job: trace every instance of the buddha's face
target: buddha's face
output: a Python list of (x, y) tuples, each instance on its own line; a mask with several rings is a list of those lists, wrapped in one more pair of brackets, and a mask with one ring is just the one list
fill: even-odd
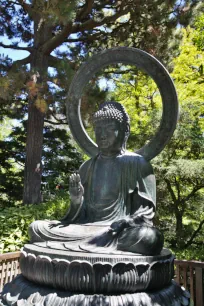
[(102, 119), (104, 120), (97, 121), (95, 124), (95, 128), (96, 142), (99, 148), (99, 150), (102, 154), (107, 155), (112, 155), (121, 151), (124, 137), (122, 132), (121, 130), (121, 126), (119, 122), (113, 119)]

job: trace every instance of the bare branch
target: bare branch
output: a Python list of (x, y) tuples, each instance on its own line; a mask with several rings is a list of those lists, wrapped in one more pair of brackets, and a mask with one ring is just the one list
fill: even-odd
[(48, 61), (48, 66), (53, 67), (55, 68), (60, 61), (60, 59), (54, 56), (50, 55), (49, 54)]
[[(134, 69), (130, 69), (132, 68), (124, 70), (119, 70), (109, 69), (104, 71), (103, 74), (106, 75), (112, 74), (119, 75), (123, 75), (129, 73), (135, 73), (135, 69), (133, 68)], [(126, 82), (125, 80), (124, 84)]]
[(62, 119), (57, 118), (55, 114), (54, 115), (54, 111), (51, 111), (51, 114), (55, 120), (60, 122), (64, 122), (65, 125), (66, 122), (66, 118)]
[(174, 204), (178, 203), (177, 202), (177, 200), (173, 190), (171, 186), (171, 184), (169, 180), (168, 179), (164, 179), (167, 185), (167, 188), (170, 193), (172, 199)]
[[(66, 117), (64, 118), (57, 118), (57, 117), (53, 110), (51, 109), (49, 109), (49, 116), (54, 117), (52, 118), (50, 119), (52, 120), (47, 119), (45, 119), (45, 122), (50, 124), (57, 125), (62, 125), (66, 124)], [(53, 118), (55, 118), (53, 119), (57, 121), (53, 121), (52, 121)]]
[(25, 58), (20, 60), (14, 61), (12, 66), (11, 69), (15, 68), (19, 68), (17, 67), (28, 64), (31, 62), (31, 55), (30, 55)]
[(21, 47), (13, 45), (6, 45), (0, 42), (0, 47), (13, 49), (17, 50), (21, 50), (31, 52), (32, 51), (32, 47)]
[(47, 119), (45, 119), (44, 122), (47, 123), (54, 125), (63, 125), (67, 123), (61, 120), (57, 121), (59, 122), (54, 122)]
[(176, 176), (174, 179), (176, 188), (177, 190), (178, 201), (180, 201), (180, 187), (178, 181), (176, 180)]
[(185, 245), (185, 248), (189, 247), (193, 242), (193, 241), (202, 228), (203, 224), (204, 224), (204, 220), (202, 220), (199, 225), (198, 227), (193, 233), (191, 237), (187, 242)]
[[(51, 67), (57, 68), (55, 67), (60, 63), (61, 59), (51, 55), (50, 54), (48, 60), (48, 65)], [(69, 61), (69, 64), (72, 69), (75, 69), (76, 67), (76, 63), (74, 62)]]
[(48, 55), (56, 48), (61, 45), (64, 41), (72, 32), (72, 24), (71, 22), (64, 26), (64, 27), (61, 32), (60, 32), (55, 36), (53, 37), (45, 43), (42, 47), (42, 51), (43, 53)]
[(90, 13), (91, 13), (92, 8), (94, 3), (94, 0), (86, 0), (86, 4), (83, 7), (79, 12), (76, 17), (76, 20), (82, 19), (88, 15)]
[(196, 194), (196, 192), (203, 188), (204, 188), (204, 186), (202, 183), (201, 185), (195, 186), (190, 193), (191, 194), (187, 194), (189, 195), (185, 197), (182, 201), (182, 202), (186, 202)]

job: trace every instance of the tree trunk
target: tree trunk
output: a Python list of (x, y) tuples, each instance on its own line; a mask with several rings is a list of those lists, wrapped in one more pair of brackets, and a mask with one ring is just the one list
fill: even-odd
[(37, 204), (41, 202), (41, 189), (42, 167), (42, 162), (43, 134), (45, 112), (36, 104), (37, 99), (46, 99), (47, 87), (47, 83), (48, 61), (49, 54), (43, 54), (42, 50), (42, 46), (52, 37), (52, 28), (49, 24), (45, 22), (41, 16), (36, 14), (34, 18), (34, 43), (35, 51), (31, 54), (32, 58), (31, 63), (31, 71), (33, 80), (33, 84), (36, 83), (36, 91), (30, 95), (28, 111), (27, 131), (26, 152), (26, 158), (24, 180), (24, 185), (23, 204)]
[(176, 218), (176, 235), (177, 245), (180, 246), (183, 244), (182, 237), (183, 239), (183, 225), (182, 221), (183, 215), (180, 211), (178, 214), (178, 212), (175, 214)]
[(24, 185), (23, 204), (37, 204), (41, 202), (41, 189), (42, 167), (41, 159), (42, 157), (43, 138), (43, 134), (44, 120), (45, 112), (36, 105), (36, 102), (39, 97), (41, 98), (46, 96), (46, 81), (48, 66), (48, 60), (47, 56), (36, 50), (32, 57), (31, 70), (33, 73), (33, 84), (36, 83), (36, 92), (34, 96), (31, 95), (29, 101), (28, 114), (27, 129), (26, 152), (25, 172), (24, 177)]
[(41, 163), (42, 153), (43, 137), (44, 115), (34, 104), (34, 100), (29, 106), (28, 113), (27, 133), (26, 152), (25, 174), (24, 179), (24, 187), (23, 204), (35, 204), (40, 203), (41, 199), (41, 190), (40, 192), (41, 187), (42, 167)]

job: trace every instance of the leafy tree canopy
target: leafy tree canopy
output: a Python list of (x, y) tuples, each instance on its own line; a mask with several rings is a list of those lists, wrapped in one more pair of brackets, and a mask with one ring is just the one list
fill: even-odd
[(196, 18), (196, 21), (194, 26), (195, 26), (194, 43), (195, 43), (198, 49), (203, 51), (204, 49), (204, 14), (201, 14), (200, 16)]
[[(158, 212), (159, 218), (156, 222), (161, 226), (166, 233), (168, 243), (172, 247), (178, 246), (182, 248), (187, 248), (193, 243), (199, 246), (202, 242), (202, 229), (204, 222), (203, 208), (204, 190), (204, 182), (203, 178), (204, 166), (204, 140), (203, 136), (204, 126), (203, 114), (204, 110), (204, 97), (203, 86), (204, 76), (202, 68), (204, 60), (204, 52), (198, 48), (194, 41), (198, 31), (188, 27), (182, 30), (182, 40), (179, 48), (179, 52), (178, 56), (174, 58), (171, 64), (173, 70), (171, 75), (174, 80), (178, 95), (178, 99), (180, 104), (180, 114), (177, 128), (170, 142), (162, 153), (153, 160), (153, 163), (157, 179), (157, 192)], [(141, 72), (136, 72), (134, 75), (128, 72), (115, 80), (116, 89), (112, 92), (112, 97), (119, 101), (122, 101), (130, 115), (132, 121), (131, 128), (132, 133), (129, 144), (129, 148), (133, 150), (140, 147), (152, 137), (161, 119), (161, 98), (158, 90), (154, 82), (146, 75)]]
[(0, 46), (6, 49), (23, 50), (28, 52), (28, 56), (21, 60), (12, 62), (9, 58), (1, 55), (0, 60), (1, 71), (0, 88), (0, 99), (2, 111), (17, 116), (22, 108), (22, 101), (28, 108), (24, 191), (24, 203), (38, 203), (40, 199), (40, 193), (41, 175), (35, 173), (36, 166), (42, 161), (43, 133), (44, 119), (50, 120), (54, 117), (60, 124), (63, 120), (61, 115), (64, 111), (64, 99), (73, 74), (81, 62), (94, 52), (109, 47), (119, 45), (127, 45), (141, 48), (155, 55), (164, 61), (168, 60), (170, 53), (168, 47), (172, 32), (178, 24), (187, 25), (191, 19), (193, 11), (201, 1), (193, 0), (177, 2), (179, 1), (146, 0), (141, 3), (137, 0), (129, 0), (125, 1), (109, 0), (96, 1), (90, 0), (79, 1), (75, 0), (70, 1), (62, 0), (34, 0), (30, 1), (20, 0), (2, 0), (0, 6), (1, 10), (0, 23), (0, 32), (1, 38), (7, 37), (11, 41), (10, 45), (0, 42)]

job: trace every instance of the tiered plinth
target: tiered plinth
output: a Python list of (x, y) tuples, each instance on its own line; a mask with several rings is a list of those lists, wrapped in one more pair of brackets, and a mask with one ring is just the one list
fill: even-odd
[(0, 305), (17, 305), (21, 306), (36, 305), (41, 306), (45, 305), (54, 306), (87, 306), (91, 305), (110, 306), (171, 306), (189, 305), (189, 294), (172, 280), (173, 276), (173, 256), (168, 250), (164, 249), (160, 255), (156, 256), (126, 255), (114, 255), (73, 252), (62, 250), (51, 249), (42, 244), (37, 244), (26, 245), (21, 253), (20, 264), (22, 274), (4, 287), (0, 301)]

